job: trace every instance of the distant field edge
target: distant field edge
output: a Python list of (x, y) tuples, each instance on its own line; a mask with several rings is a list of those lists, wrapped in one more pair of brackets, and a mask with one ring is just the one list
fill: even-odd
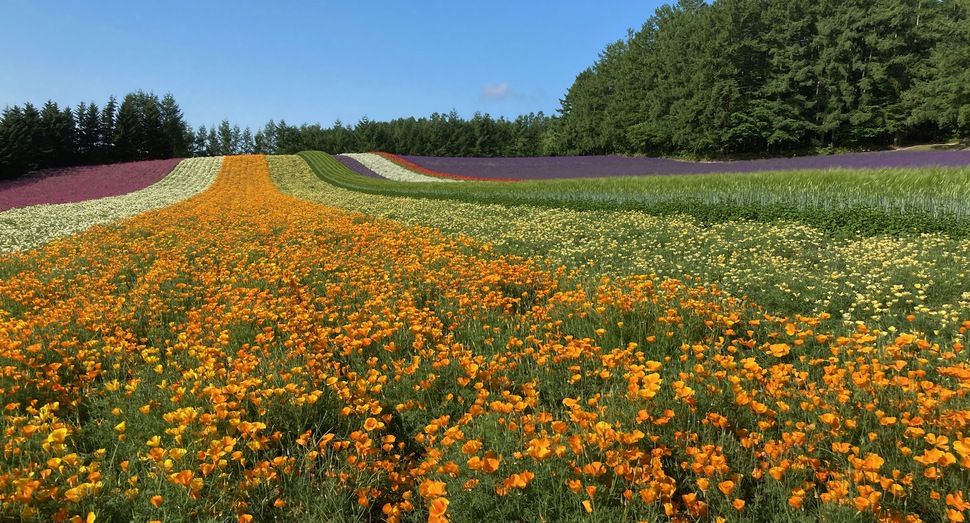
[(710, 174), (638, 177), (614, 177), (523, 181), (515, 184), (471, 181), (455, 184), (392, 181), (366, 177), (349, 169), (326, 152), (304, 151), (298, 154), (321, 180), (343, 189), (392, 196), (454, 200), (473, 203), (583, 210), (621, 210), (638, 211), (653, 215), (688, 215), (709, 224), (738, 220), (761, 222), (790, 221), (811, 226), (834, 236), (909, 236), (930, 233), (940, 233), (957, 238), (970, 237), (970, 168), (950, 167), (815, 170), (730, 174)]

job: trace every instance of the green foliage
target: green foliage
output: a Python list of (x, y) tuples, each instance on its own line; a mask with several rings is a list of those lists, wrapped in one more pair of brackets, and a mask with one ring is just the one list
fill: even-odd
[(487, 113), (476, 112), (470, 120), (461, 119), (453, 109), (449, 114), (435, 113), (428, 118), (401, 118), (386, 122), (373, 121), (365, 116), (352, 127), (338, 120), (329, 128), (323, 128), (319, 124), (292, 126), (283, 121), (277, 122), (271, 121), (254, 136), (253, 150), (263, 154), (292, 154), (305, 150), (318, 150), (330, 153), (383, 151), (407, 155), (440, 156), (503, 157), (538, 156), (551, 153), (547, 136), (552, 120), (540, 112), (519, 116), (511, 121), (503, 117), (493, 118)]
[(155, 94), (139, 91), (127, 95), (122, 102), (118, 114), (115, 131), (114, 156), (121, 161), (144, 160), (169, 158), (189, 155), (188, 138), (190, 131), (182, 116), (181, 110), (170, 93), (160, 100)]
[(0, 120), (0, 179), (13, 178), (36, 169), (38, 160), (36, 150), (39, 141), (40, 115), (34, 106), (28, 103), (23, 108), (16, 106), (4, 110), (2, 120)]
[(906, 138), (931, 140), (969, 133), (970, 97), (966, 88), (970, 39), (967, 0), (928, 2), (917, 0), (859, 0), (844, 2), (805, 0), (682, 0), (676, 4), (661, 6), (639, 31), (631, 33), (626, 40), (609, 45), (592, 66), (579, 74), (563, 100), (548, 141), (556, 154), (598, 154), (611, 152), (706, 157), (743, 154), (770, 155), (829, 147), (879, 148), (902, 144)]
[[(264, 143), (256, 144), (250, 128), (240, 129), (239, 125), (233, 125), (226, 118), (217, 126), (212, 126), (207, 129), (205, 125), (201, 125), (194, 134), (187, 130), (185, 140), (186, 148), (191, 141), (192, 154), (196, 156), (217, 156), (245, 154), (256, 152), (262, 153), (265, 147)], [(262, 136), (258, 140), (263, 141)]]
[(32, 105), (7, 107), (0, 118), (0, 179), (13, 178), (38, 169), (86, 164), (97, 164), (190, 156), (192, 136), (179, 107), (171, 94), (166, 94), (160, 101), (156, 94), (139, 91), (127, 95), (119, 106), (115, 97), (111, 97), (101, 110), (95, 102), (81, 102), (75, 109), (59, 107), (57, 103), (49, 101), (39, 110)]
[(61, 110), (55, 102), (48, 101), (41, 110), (39, 141), (34, 143), (39, 148), (38, 168), (70, 166), (74, 163), (74, 156), (75, 124), (72, 111), (69, 109)]
[(77, 123), (76, 133), (76, 148), (77, 160), (81, 163), (86, 163), (90, 164), (97, 163), (100, 143), (102, 139), (101, 130), (101, 111), (93, 101), (89, 104), (81, 102), (75, 110), (74, 116)]
[(120, 161), (134, 161), (139, 157), (140, 136), (138, 104), (134, 94), (129, 94), (123, 100), (118, 111), (114, 137), (113, 157)]
[(930, 122), (963, 137), (970, 136), (970, 50), (970, 0), (947, 0), (940, 3), (936, 15), (925, 22), (926, 30), (938, 38), (938, 44), (933, 48), (924, 68), (919, 71), (918, 81), (907, 100), (916, 107), (910, 123), (918, 124)]
[(171, 93), (167, 93), (161, 100), (159, 104), (163, 135), (168, 149), (160, 152), (166, 157), (185, 157), (190, 155), (191, 151), (190, 145), (193, 138), (191, 129), (186, 122), (180, 108)]

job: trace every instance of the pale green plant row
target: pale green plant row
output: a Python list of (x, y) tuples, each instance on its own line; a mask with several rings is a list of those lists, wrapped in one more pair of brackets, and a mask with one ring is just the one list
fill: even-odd
[[(953, 325), (970, 316), (970, 241), (937, 234), (903, 238), (880, 236), (835, 239), (813, 227), (791, 222), (762, 223), (749, 221), (732, 221), (706, 225), (687, 215), (655, 216), (636, 211), (574, 210), (562, 208), (477, 204), (446, 200), (375, 195), (338, 188), (317, 178), (307, 164), (296, 156), (268, 157), (273, 179), (282, 191), (307, 200), (411, 224), (437, 228), (448, 234), (468, 236), (493, 245), (498, 250), (545, 258), (556, 264), (583, 271), (591, 277), (649, 274), (678, 278), (692, 277), (703, 283), (713, 283), (736, 296), (745, 296), (774, 312), (789, 314), (827, 312), (848, 322), (864, 321), (871, 326), (881, 326), (888, 332), (916, 327), (945, 336)], [(912, 327), (905, 318), (909, 313), (917, 317)]]

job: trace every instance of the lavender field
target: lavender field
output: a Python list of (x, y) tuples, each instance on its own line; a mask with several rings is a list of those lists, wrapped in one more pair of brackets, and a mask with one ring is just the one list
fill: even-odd
[(166, 159), (105, 165), (41, 170), (17, 179), (0, 181), (0, 212), (10, 209), (40, 204), (53, 204), (70, 203), (125, 194), (140, 190), (156, 183), (169, 174), (181, 159)]
[(524, 180), (575, 178), (729, 173), (831, 169), (943, 167), (970, 167), (970, 150), (955, 151), (888, 151), (756, 160), (715, 162), (698, 162), (642, 157), (598, 156), (506, 158), (477, 158), (401, 156), (407, 160), (426, 169), (459, 175), (483, 178), (510, 178)]

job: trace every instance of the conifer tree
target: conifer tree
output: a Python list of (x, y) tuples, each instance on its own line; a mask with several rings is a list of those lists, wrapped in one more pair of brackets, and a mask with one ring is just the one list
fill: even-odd
[(161, 116), (163, 132), (170, 149), (166, 153), (167, 157), (185, 157), (190, 155), (190, 141), (193, 137), (191, 130), (186, 122), (179, 106), (171, 93), (166, 93), (162, 98), (159, 105)]
[(136, 161), (139, 157), (139, 147), (141, 143), (141, 124), (138, 112), (138, 102), (135, 93), (129, 93), (122, 101), (118, 109), (115, 125), (114, 144), (112, 157), (113, 161), (123, 162)]
[(77, 139), (76, 148), (79, 162), (87, 164), (97, 163), (98, 148), (101, 138), (101, 115), (98, 107), (93, 101), (89, 104), (82, 102), (79, 104), (75, 112), (75, 117), (77, 129)]
[(212, 156), (214, 155), (208, 148), (207, 138), (208, 133), (205, 125), (200, 125), (193, 138), (193, 156), (200, 157)]
[(40, 114), (32, 104), (28, 103), (22, 108), (18, 106), (4, 108), (0, 122), (0, 179), (14, 178), (32, 171), (38, 168), (37, 159), (37, 143), (40, 137)]
[(116, 124), (117, 102), (116, 97), (112, 95), (102, 110), (101, 117), (98, 150), (98, 163), (109, 163), (117, 161), (115, 157), (114, 147), (116, 138)]
[(39, 168), (71, 166), (75, 160), (75, 123), (73, 113), (70, 108), (60, 109), (56, 102), (47, 101), (41, 110), (40, 115), (40, 142), (36, 143), (38, 156), (37, 164)]
[(155, 94), (139, 92), (137, 95), (139, 120), (139, 136), (138, 155), (139, 159), (159, 159), (172, 157), (172, 147), (165, 132), (159, 101)]

